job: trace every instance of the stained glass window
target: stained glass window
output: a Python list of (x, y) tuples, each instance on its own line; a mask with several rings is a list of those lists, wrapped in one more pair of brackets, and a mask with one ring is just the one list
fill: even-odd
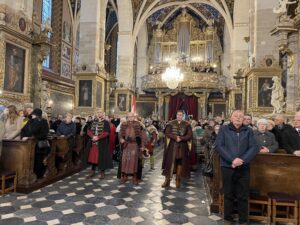
[[(52, 0), (43, 0), (42, 11), (42, 24), (45, 24), (47, 21), (48, 19), (51, 23), (52, 9)], [(43, 64), (44, 67), (49, 68), (50, 66), (50, 58), (51, 52), (44, 61)], [(49, 39), (51, 35), (49, 32)]]

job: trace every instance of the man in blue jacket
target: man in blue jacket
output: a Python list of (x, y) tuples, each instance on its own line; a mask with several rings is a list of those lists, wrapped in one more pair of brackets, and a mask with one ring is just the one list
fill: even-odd
[(216, 147), (221, 159), (221, 169), (223, 182), (224, 200), (224, 225), (229, 225), (233, 223), (232, 218), (232, 212), (233, 214), (235, 200), (237, 200), (239, 219), (239, 224), (244, 225), (248, 223), (248, 201), (250, 181), (250, 169), (249, 165), (252, 160), (259, 151), (258, 146), (254, 137), (252, 129), (244, 125), (243, 126), (244, 112), (237, 110), (232, 113), (230, 125), (221, 126), (221, 127), (216, 140)]

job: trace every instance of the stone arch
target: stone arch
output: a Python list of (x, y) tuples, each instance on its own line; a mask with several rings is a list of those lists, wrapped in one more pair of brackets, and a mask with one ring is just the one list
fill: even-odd
[(138, 33), (141, 26), (146, 20), (146, 19), (154, 13), (164, 8), (176, 5), (181, 6), (187, 6), (188, 4), (195, 3), (200, 3), (209, 5), (219, 11), (219, 12), (223, 17), (228, 28), (230, 36), (230, 38), (232, 38), (233, 32), (233, 26), (231, 17), (230, 13), (229, 16), (226, 12), (228, 9), (226, 11), (214, 0), (193, 0), (183, 1), (185, 2), (178, 1), (167, 3), (158, 6), (154, 6), (160, 1), (156, 0), (151, 4), (145, 12), (136, 23), (134, 27), (133, 34), (133, 40), (135, 41), (137, 34)]
[[(191, 5), (187, 5), (186, 8), (188, 8), (195, 12), (198, 15), (207, 23), (208, 23), (208, 19), (199, 11), (193, 6)], [(162, 22), (162, 26), (176, 11), (180, 8), (181, 8), (181, 6), (178, 6), (170, 12), (165, 18)]]

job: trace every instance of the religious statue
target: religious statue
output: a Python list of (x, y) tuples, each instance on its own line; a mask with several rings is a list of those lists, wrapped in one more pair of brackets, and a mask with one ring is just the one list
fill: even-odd
[(297, 3), (297, 1), (294, 1), (290, 2), (290, 0), (279, 0), (279, 4), (277, 8), (273, 8), (273, 13), (278, 14), (283, 14), (287, 12), (287, 5), (289, 5)]
[(274, 82), (272, 87), (268, 88), (271, 90), (272, 90), (271, 101), (271, 105), (274, 107), (273, 114), (282, 113), (285, 105), (284, 100), (284, 90), (280, 82), (280, 79), (276, 76), (275, 75), (272, 79), (273, 83)]

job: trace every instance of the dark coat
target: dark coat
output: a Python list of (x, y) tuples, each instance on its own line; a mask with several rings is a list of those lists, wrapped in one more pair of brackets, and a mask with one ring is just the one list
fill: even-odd
[(34, 137), (38, 140), (46, 140), (49, 132), (49, 126), (47, 120), (38, 118), (35, 119), (30, 119), (22, 129), (21, 132), (21, 137)]
[(289, 130), (293, 127), (292, 126), (288, 124), (284, 124), (281, 126), (276, 125), (272, 130), (271, 132), (275, 135), (275, 138), (278, 143), (280, 149), (283, 149), (282, 136), (283, 131), (287, 129)]
[(285, 150), (290, 154), (293, 154), (294, 151), (299, 150), (300, 150), (300, 137), (296, 129), (291, 126), (287, 127), (283, 130), (281, 135), (282, 145)]
[(172, 132), (172, 128), (174, 125), (174, 123), (179, 123), (175, 120), (169, 123), (166, 127), (165, 134), (167, 138), (165, 138), (170, 140), (167, 144), (165, 148), (164, 153), (162, 167), (163, 170), (162, 175), (166, 176), (170, 178), (172, 177), (173, 171), (170, 170), (175, 167), (175, 161), (176, 147), (177, 149), (178, 145), (182, 152), (182, 169), (181, 176), (185, 178), (189, 178), (190, 176), (190, 154), (188, 146), (188, 140), (189, 142), (192, 138), (192, 131), (191, 127), (186, 121), (182, 121), (179, 126), (184, 128), (186, 132), (182, 135), (180, 135), (182, 141), (178, 143), (177, 144), (176, 139), (177, 135), (173, 134)]
[(63, 135), (67, 137), (71, 137), (71, 136), (75, 137), (76, 135), (76, 127), (75, 123), (72, 122), (68, 124), (64, 123), (66, 122), (61, 122), (60, 125), (59, 125), (56, 133), (58, 134), (56, 135)]
[(257, 130), (254, 131), (254, 136), (257, 142), (259, 148), (260, 150), (263, 146), (268, 148), (270, 153), (271, 153), (275, 152), (278, 148), (278, 143), (275, 138), (274, 134), (268, 131), (267, 131), (264, 133), (260, 132)]
[(221, 126), (215, 142), (217, 151), (220, 155), (221, 159), (221, 166), (226, 167), (232, 167), (232, 162), (235, 158), (239, 158), (243, 160), (246, 167), (259, 151), (259, 149), (254, 136), (252, 129), (243, 125), (238, 131), (231, 122), (229, 125), (225, 125)]

